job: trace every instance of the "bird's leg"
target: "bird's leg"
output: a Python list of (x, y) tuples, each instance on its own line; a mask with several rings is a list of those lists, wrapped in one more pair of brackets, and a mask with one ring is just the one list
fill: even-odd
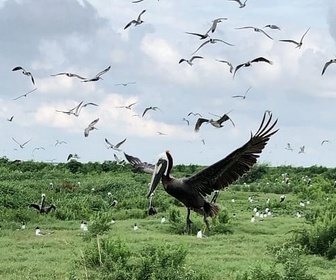
[(206, 213), (204, 211), (204, 221), (206, 225), (208, 231), (210, 231), (210, 227), (209, 222), (207, 219)]
[(187, 208), (188, 212), (187, 211), (187, 216), (186, 223), (187, 221), (187, 226), (186, 230), (188, 234), (189, 232), (190, 234), (192, 222), (190, 219), (190, 208)]

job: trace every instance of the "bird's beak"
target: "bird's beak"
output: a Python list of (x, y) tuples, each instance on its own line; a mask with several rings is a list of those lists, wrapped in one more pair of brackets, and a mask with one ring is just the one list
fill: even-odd
[(155, 166), (151, 182), (149, 186), (148, 195), (147, 193), (147, 197), (148, 199), (153, 192), (154, 192), (162, 177), (166, 169), (167, 165), (167, 161), (160, 158)]

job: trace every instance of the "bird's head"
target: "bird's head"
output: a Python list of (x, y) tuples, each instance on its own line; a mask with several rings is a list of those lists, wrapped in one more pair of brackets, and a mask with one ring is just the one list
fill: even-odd
[(149, 189), (148, 191), (147, 198), (149, 198), (155, 190), (161, 179), (163, 175), (168, 175), (169, 168), (168, 170), (169, 164), (168, 166), (169, 160), (166, 154), (169, 154), (169, 151), (167, 151), (159, 155), (157, 162), (155, 165), (152, 177), (151, 182), (149, 185)]

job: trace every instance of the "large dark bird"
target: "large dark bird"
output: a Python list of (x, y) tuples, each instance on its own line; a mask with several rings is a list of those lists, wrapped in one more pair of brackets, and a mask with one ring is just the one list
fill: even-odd
[(45, 202), (46, 196), (47, 195), (43, 194), (41, 196), (41, 202), (40, 204), (34, 203), (30, 204), (29, 207), (32, 207), (36, 209), (39, 213), (43, 213), (47, 214), (52, 210), (56, 211), (56, 207), (55, 205), (45, 206)]
[(125, 153), (124, 154), (126, 159), (132, 166), (135, 170), (151, 174), (153, 174), (154, 168), (155, 166), (152, 164), (146, 162), (142, 162), (139, 158), (129, 155)]
[(190, 177), (178, 178), (173, 178), (170, 174), (173, 164), (173, 158), (168, 150), (160, 156), (155, 166), (147, 197), (149, 198), (155, 190), (161, 179), (161, 181), (166, 192), (184, 204), (188, 208), (187, 219), (187, 231), (191, 230), (190, 209), (198, 213), (203, 215), (207, 228), (209, 229), (208, 217), (216, 216), (219, 210), (218, 206), (205, 200), (205, 196), (210, 194), (215, 191), (227, 188), (230, 184), (234, 182), (241, 176), (251, 169), (252, 166), (256, 163), (257, 159), (272, 135), (278, 132), (274, 128), (278, 120), (272, 121), (272, 115), (268, 115), (264, 113), (263, 119), (257, 132), (242, 146), (234, 151), (226, 157)]

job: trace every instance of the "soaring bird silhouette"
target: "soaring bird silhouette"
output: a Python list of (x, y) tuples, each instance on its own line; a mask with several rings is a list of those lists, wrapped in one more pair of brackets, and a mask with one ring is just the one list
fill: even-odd
[(16, 66), (18, 67), (15, 67), (11, 70), (14, 71), (19, 71), (21, 70), (23, 74), (30, 77), (33, 84), (35, 85), (34, 77), (33, 76), (31, 72), (27, 71), (23, 68), (20, 66)]
[(197, 122), (196, 122), (194, 130), (196, 131), (194, 132), (198, 132), (201, 126), (204, 122), (210, 123), (212, 125), (217, 128), (223, 127), (222, 123), (228, 120), (230, 120), (233, 126), (235, 126), (234, 122), (232, 120), (228, 115), (228, 113), (225, 114), (217, 120), (201, 118), (198, 118)]
[(232, 73), (234, 69), (233, 65), (228, 61), (224, 60), (220, 60), (216, 59), (216, 61), (227, 64), (230, 68), (229, 69), (230, 73)]
[(325, 63), (324, 67), (323, 67), (321, 75), (323, 75), (328, 67), (329, 67), (330, 64), (335, 63), (336, 63), (336, 59), (330, 59), (329, 61)]
[(13, 115), (9, 118), (7, 118), (7, 121), (12, 122), (14, 117), (14, 115)]
[(179, 60), (179, 64), (183, 63), (181, 62), (185, 62), (188, 63), (191, 67), (193, 64), (193, 60), (198, 59), (203, 59), (203, 57), (201, 56), (193, 56), (188, 60), (189, 59), (185, 59), (183, 58)]
[(97, 74), (92, 78), (88, 79), (85, 79), (81, 81), (83, 82), (88, 82), (102, 80), (101, 76), (110, 70), (111, 66), (108, 66), (108, 67)]
[(250, 86), (245, 92), (245, 94), (243, 95), (233, 95), (232, 98), (239, 98), (246, 99), (246, 96), (249, 91), (251, 88)]
[(59, 73), (50, 75), (53, 76), (59, 76), (64, 75), (68, 77), (73, 77), (83, 80), (87, 79), (77, 74), (68, 72), (61, 72)]
[(17, 143), (20, 147), (22, 149), (23, 149), (25, 145), (31, 141), (32, 139), (29, 140), (21, 144), (22, 143), (20, 143), (12, 137), (12, 140)]
[(23, 97), (27, 97), (28, 95), (29, 94), (35, 91), (36, 90), (38, 89), (36, 88), (30, 91), (28, 91), (28, 92), (13, 99), (14, 100), (16, 100)]
[(110, 142), (109, 142), (107, 138), (105, 138), (105, 143), (109, 146), (107, 147), (113, 149), (117, 151), (123, 151), (120, 149), (118, 148), (128, 139), (126, 138), (120, 142), (115, 145)]
[(94, 120), (84, 129), (84, 136), (87, 137), (89, 136), (89, 132), (95, 129), (98, 129), (95, 126), (95, 125), (99, 120), (99, 118), (98, 118)]
[(130, 84), (134, 84), (137, 82), (127, 82), (123, 83), (118, 83), (114, 85), (116, 86), (126, 86)]
[(273, 40), (273, 38), (266, 33), (266, 32), (259, 28), (251, 26), (243, 26), (245, 27), (234, 28), (237, 29), (253, 29), (253, 31), (261, 33), (268, 37), (269, 39)]
[(142, 115), (143, 118), (144, 116), (145, 115), (147, 111), (152, 110), (157, 111), (155, 110), (160, 110), (160, 111), (162, 110), (158, 107), (154, 106), (152, 106), (145, 108), (145, 109)]
[(273, 62), (263, 57), (260, 57), (256, 58), (250, 61), (237, 65), (234, 71), (233, 77), (235, 76), (237, 71), (242, 67), (249, 67), (253, 64), (251, 63), (258, 62), (265, 62), (272, 65), (273, 63)]
[(34, 203), (30, 204), (29, 207), (35, 208), (38, 212), (42, 214), (43, 213), (47, 214), (52, 210), (56, 211), (56, 206), (52, 204), (53, 205), (47, 206), (45, 206), (46, 195), (44, 194), (42, 194), (41, 197), (41, 202), (40, 204)]
[(136, 171), (145, 172), (143, 173), (153, 174), (154, 169), (154, 165), (147, 162), (142, 162), (139, 158), (129, 155), (124, 152), (124, 155), (126, 159)]
[(221, 190), (227, 188), (230, 184), (234, 182), (241, 176), (251, 169), (254, 164), (272, 135), (278, 132), (274, 128), (278, 120), (272, 121), (272, 117), (264, 113), (262, 121), (256, 133), (242, 146), (231, 153), (226, 157), (213, 164), (190, 177), (180, 178), (175, 178), (170, 175), (173, 165), (173, 158), (169, 151), (167, 151), (160, 155), (155, 167), (152, 177), (147, 196), (148, 198), (152, 195), (159, 183), (161, 181), (166, 192), (175, 198), (186, 206), (188, 211), (187, 216), (187, 232), (191, 229), (190, 211), (193, 210), (198, 213), (203, 215), (204, 221), (209, 230), (209, 224), (206, 217), (212, 217), (217, 215), (219, 211), (218, 206), (205, 200), (205, 196), (210, 194), (216, 190)]
[(74, 154), (70, 153), (67, 158), (67, 162), (68, 161), (73, 158), (74, 159), (79, 159), (80, 158), (75, 152)]
[(225, 44), (230, 46), (234, 46), (234, 45), (223, 40), (214, 38), (211, 38), (209, 39), (200, 45), (192, 54), (193, 55), (204, 46), (209, 43), (214, 44), (218, 42), (221, 42)]
[(282, 29), (278, 26), (273, 24), (267, 24), (269, 25), (265, 25), (264, 28), (268, 28), (277, 30), (281, 30)]
[(296, 48), (301, 48), (302, 44), (303, 44), (303, 40), (306, 35), (310, 29), (310, 26), (303, 35), (300, 40), (300, 42), (299, 42), (292, 40), (280, 40), (278, 41), (285, 42), (294, 43), (296, 46)]
[(143, 10), (138, 16), (137, 19), (132, 20), (128, 23), (127, 24), (124, 28), (124, 30), (131, 26), (133, 23), (134, 25), (135, 26), (142, 24), (144, 22), (141, 18), (141, 17), (146, 11), (147, 10)]
[(83, 108), (89, 105), (95, 106), (99, 106), (95, 103), (90, 102), (83, 104), (83, 101), (81, 101), (77, 106), (73, 108), (66, 111), (59, 110), (55, 110), (56, 112), (65, 113), (63, 114), (73, 115), (77, 117), (78, 117), (82, 109)]
[(132, 103), (128, 105), (120, 106), (116, 106), (116, 108), (123, 108), (131, 110), (133, 108), (130, 108), (139, 102), (135, 102), (133, 103)]
[(229, 1), (233, 1), (238, 3), (239, 4), (239, 8), (244, 8), (246, 5), (247, 0), (246, 0), (243, 2), (239, 0), (227, 0)]

